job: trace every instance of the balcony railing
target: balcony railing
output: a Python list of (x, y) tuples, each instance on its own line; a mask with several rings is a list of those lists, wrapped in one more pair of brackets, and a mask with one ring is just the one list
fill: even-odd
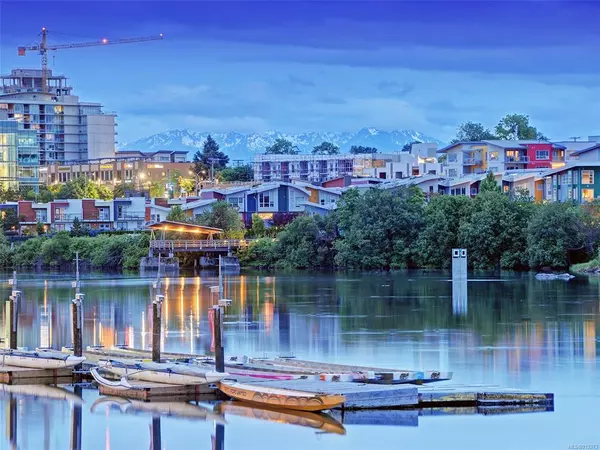
[(478, 165), (482, 163), (482, 161), (478, 159), (474, 158), (465, 158), (463, 161), (463, 165)]
[(506, 155), (505, 162), (522, 163), (529, 163), (529, 157), (524, 155), (520, 156), (507, 156)]

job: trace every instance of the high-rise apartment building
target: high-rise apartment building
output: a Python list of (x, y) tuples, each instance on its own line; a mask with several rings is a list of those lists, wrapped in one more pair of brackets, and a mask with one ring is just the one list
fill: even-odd
[(40, 165), (100, 158), (113, 158), (115, 151), (115, 120), (116, 114), (103, 112), (101, 104), (81, 102), (78, 96), (74, 95), (66, 77), (62, 75), (55, 75), (48, 69), (47, 93), (43, 93), (42, 84), (42, 69), (13, 69), (9, 75), (0, 76), (0, 109), (6, 109), (9, 119), (14, 119), (18, 122), (20, 130), (32, 130), (36, 134)]

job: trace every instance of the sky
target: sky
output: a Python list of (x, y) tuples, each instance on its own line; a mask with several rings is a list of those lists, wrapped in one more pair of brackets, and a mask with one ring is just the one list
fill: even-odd
[(67, 75), (82, 100), (99, 102), (118, 114), (118, 140), (123, 143), (170, 129), (184, 129), (213, 132), (262, 132), (355, 131), (366, 126), (384, 129), (414, 129), (445, 141), (452, 138), (459, 123), (471, 120), (493, 127), (505, 113), (528, 113), (533, 124), (548, 137), (556, 140), (600, 134), (600, 32), (597, 26), (600, 2), (550, 1), (348, 1), (181, 1), (56, 1), (0, 0), (0, 72), (7, 73), (14, 67), (39, 68), (39, 54), (17, 57), (17, 46), (36, 43), (40, 28), (47, 27), (51, 43), (68, 43), (164, 34), (164, 41), (54, 51), (48, 62), (55, 72)]

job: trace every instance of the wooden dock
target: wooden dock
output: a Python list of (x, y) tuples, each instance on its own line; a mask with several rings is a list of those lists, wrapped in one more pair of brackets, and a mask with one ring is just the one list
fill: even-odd
[(50, 369), (41, 369), (27, 368), (12, 366), (0, 366), (0, 383), (13, 385), (22, 384), (40, 384), (44, 385), (51, 384), (66, 384), (71, 383), (73, 374), (72, 368)]
[(535, 393), (513, 389), (501, 388), (497, 386), (473, 385), (459, 385), (443, 384), (422, 386), (367, 384), (352, 382), (329, 382), (306, 380), (288, 380), (282, 381), (247, 379), (239, 379), (244, 383), (279, 388), (299, 390), (316, 393), (339, 394), (346, 396), (346, 401), (342, 408), (350, 410), (398, 408), (403, 409), (437, 407), (465, 406), (484, 407), (511, 405), (553, 405), (554, 399), (553, 394), (545, 393)]
[(185, 402), (192, 401), (208, 401), (217, 400), (221, 397), (217, 389), (208, 385), (172, 385), (132, 380), (128, 381), (135, 389), (122, 390), (100, 385), (99, 392), (103, 395), (146, 401), (171, 401), (181, 401)]

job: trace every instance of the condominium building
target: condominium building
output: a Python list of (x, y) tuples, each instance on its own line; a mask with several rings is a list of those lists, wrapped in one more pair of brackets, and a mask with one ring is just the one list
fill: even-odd
[(441, 170), (435, 158), (425, 157), (407, 152), (392, 153), (319, 155), (311, 154), (283, 155), (275, 154), (260, 154), (255, 156), (254, 165), (254, 180), (266, 182), (276, 181), (289, 182), (296, 180), (310, 182), (322, 182), (343, 176), (364, 177), (373, 177), (383, 179), (395, 179), (435, 172)]
[(86, 160), (50, 164), (40, 169), (40, 180), (42, 184), (48, 185), (67, 182), (82, 176), (88, 179), (111, 187), (121, 183), (133, 184), (136, 189), (148, 189), (151, 183), (156, 182), (166, 185), (172, 179), (181, 176), (190, 178), (191, 162), (185, 162), (187, 151), (177, 151), (164, 150), (151, 152), (130, 151), (117, 153), (117, 157)]
[(438, 153), (446, 154), (446, 175), (451, 178), (459, 177), (472, 174), (480, 174), (488, 172), (501, 173), (508, 170), (539, 169), (549, 169), (564, 166), (567, 159), (565, 152), (566, 147), (560, 144), (542, 141), (520, 140), (515, 141), (505, 140), (485, 140), (478, 142), (457, 142), (439, 150)]
[(5, 189), (9, 188), (28, 187), (37, 190), (39, 182), (38, 178), (39, 156), (39, 149), (37, 143), (37, 133), (32, 130), (25, 130), (20, 128), (18, 123), (14, 120), (8, 120), (6, 111), (0, 110), (0, 184)]
[(19, 130), (33, 130), (36, 134), (40, 165), (44, 165), (56, 162), (113, 157), (115, 150), (115, 120), (116, 114), (103, 112), (101, 104), (81, 102), (78, 96), (72, 94), (72, 89), (65, 76), (52, 74), (52, 70), (48, 70), (47, 93), (43, 93), (42, 84), (42, 71), (38, 69), (13, 69), (10, 74), (0, 76), (0, 109), (6, 110), (9, 119), (15, 119), (19, 124)]

